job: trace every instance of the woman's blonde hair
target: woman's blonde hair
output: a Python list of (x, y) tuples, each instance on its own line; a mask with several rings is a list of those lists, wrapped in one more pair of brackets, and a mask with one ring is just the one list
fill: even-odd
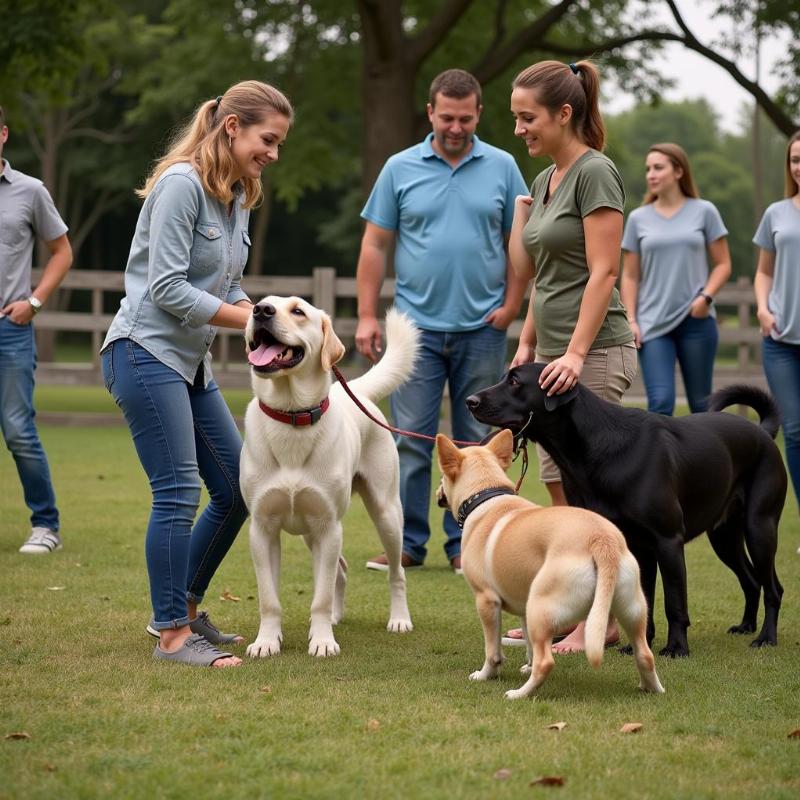
[(521, 71), (512, 82), (512, 88), (522, 88), (535, 90), (537, 102), (544, 106), (554, 115), (563, 105), (568, 104), (572, 107), (571, 125), (576, 134), (591, 148), (601, 152), (605, 144), (605, 128), (599, 108), (599, 72), (591, 61), (582, 61), (568, 65), (558, 61), (546, 60), (532, 65)]
[[(233, 85), (220, 97), (203, 102), (198, 108), (190, 122), (177, 132), (164, 156), (158, 160), (142, 188), (135, 193), (142, 198), (147, 197), (164, 171), (175, 163), (188, 162), (196, 169), (205, 190), (225, 204), (233, 201), (232, 187), (235, 166), (224, 124), (225, 117), (235, 114), (242, 128), (261, 122), (268, 113), (277, 113), (292, 121), (293, 109), (288, 99), (276, 88), (256, 80), (248, 80)], [(262, 186), (260, 178), (242, 177), (240, 181), (244, 190), (244, 206), (251, 209), (262, 199)]]
[(800, 141), (800, 129), (792, 135), (789, 140), (787, 146), (785, 165), (785, 197), (789, 199), (800, 192), (800, 188), (791, 173), (790, 165), (791, 151), (792, 145), (796, 142)]
[[(674, 169), (680, 169), (682, 174), (678, 181), (680, 189), (684, 196), (692, 198), (699, 198), (699, 191), (693, 178), (687, 153), (682, 147), (674, 143), (660, 143), (652, 145), (648, 150), (648, 155), (653, 152), (660, 153), (669, 159)], [(645, 194), (642, 205), (646, 205), (655, 201), (657, 195), (648, 189)]]

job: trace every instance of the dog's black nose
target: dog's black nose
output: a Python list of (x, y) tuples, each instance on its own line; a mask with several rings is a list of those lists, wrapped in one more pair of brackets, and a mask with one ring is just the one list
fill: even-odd
[(476, 395), (470, 395), (466, 400), (466, 404), (469, 409), (473, 409), (477, 408), (480, 404), (480, 398)]
[(275, 315), (276, 311), (275, 307), (269, 303), (258, 303), (253, 308), (252, 314), (255, 319), (267, 319), (272, 317)]

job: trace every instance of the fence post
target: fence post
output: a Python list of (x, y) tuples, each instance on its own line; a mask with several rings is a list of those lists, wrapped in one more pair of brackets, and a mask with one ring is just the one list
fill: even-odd
[[(104, 336), (102, 332), (94, 329), (91, 334), (91, 341), (92, 351), (91, 356), (92, 364), (95, 369), (99, 370), (100, 366), (100, 350)], [(94, 286), (91, 291), (91, 302), (92, 314), (96, 317), (101, 317), (104, 311), (103, 302), (103, 289)]]
[(313, 305), (325, 311), (333, 318), (336, 312), (336, 272), (335, 268), (329, 267), (314, 267), (312, 274), (313, 283), (312, 294), (312, 301)]

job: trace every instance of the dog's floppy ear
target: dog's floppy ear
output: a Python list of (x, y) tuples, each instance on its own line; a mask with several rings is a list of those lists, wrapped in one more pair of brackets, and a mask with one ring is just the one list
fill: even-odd
[(488, 442), (487, 447), (493, 452), (504, 471), (508, 469), (513, 459), (513, 434), (511, 430), (507, 429), (503, 429)]
[(544, 400), (545, 411), (552, 411), (559, 407), (564, 405), (574, 400), (577, 395), (577, 385), (566, 392), (566, 393), (549, 396), (545, 394)]
[(437, 434), (436, 438), (437, 456), (440, 469), (452, 481), (457, 474), (463, 457), (458, 448), (454, 445), (452, 441), (442, 434)]
[(345, 348), (333, 330), (331, 321), (327, 314), (322, 314), (322, 321), (323, 340), (321, 350), (321, 362), (323, 370), (327, 371), (344, 356)]

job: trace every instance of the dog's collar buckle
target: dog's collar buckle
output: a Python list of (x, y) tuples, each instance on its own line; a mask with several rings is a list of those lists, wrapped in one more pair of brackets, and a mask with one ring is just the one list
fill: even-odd
[(456, 520), (459, 527), (463, 529), (467, 516), (471, 513), (479, 506), (483, 503), (494, 497), (504, 495), (516, 495), (515, 491), (508, 487), (493, 487), (484, 489), (468, 497), (459, 507)]
[(329, 406), (329, 399), (327, 396), (319, 406), (300, 411), (286, 412), (274, 409), (259, 400), (259, 406), (262, 412), (271, 418), (284, 423), (292, 425), (293, 427), (306, 426), (310, 426), (318, 422)]

